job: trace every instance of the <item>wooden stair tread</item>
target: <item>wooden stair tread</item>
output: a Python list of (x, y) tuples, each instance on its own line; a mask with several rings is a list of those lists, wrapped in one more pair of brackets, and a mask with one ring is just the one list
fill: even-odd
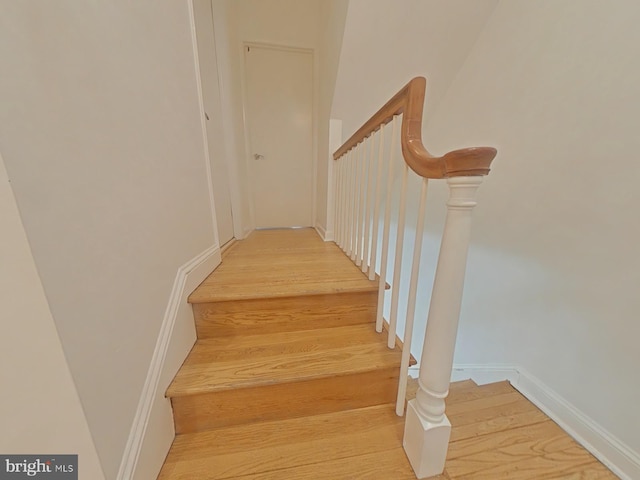
[[(175, 397), (279, 383), (284, 383), (345, 375), (399, 366), (400, 354), (398, 349), (388, 349), (375, 333), (363, 333), (364, 339), (353, 340), (352, 345), (336, 346), (346, 341), (331, 338), (330, 333), (325, 337), (318, 336), (316, 331), (303, 331), (302, 340), (292, 347), (293, 351), (274, 354), (273, 336), (262, 344), (264, 355), (229, 359), (220, 361), (208, 362), (204, 360), (210, 355), (214, 357), (220, 345), (203, 342), (197, 343), (167, 391), (167, 397)], [(338, 335), (347, 327), (338, 327), (334, 333)], [(368, 324), (354, 327), (367, 327), (372, 330)]]
[[(397, 452), (389, 454), (389, 442), (392, 438), (396, 444), (401, 441), (403, 429), (403, 418), (395, 416), (393, 405), (378, 406), (300, 418), (223, 428), (213, 431), (178, 436), (169, 454), (163, 471), (167, 474), (158, 478), (184, 479), (191, 478), (206, 479), (249, 478), (359, 478), (345, 475), (345, 468), (355, 473), (359, 471), (348, 465), (355, 459), (364, 456), (389, 457), (386, 462), (374, 463), (375, 469), (382, 468), (381, 472), (391, 472), (404, 475), (391, 478), (412, 478), (412, 470), (404, 454), (398, 457)], [(366, 478), (390, 478), (380, 476)]]
[(335, 244), (322, 241), (314, 229), (285, 230), (255, 231), (246, 239), (239, 242), (225, 257), (222, 263), (189, 297), (190, 303), (201, 303), (307, 295), (337, 294), (347, 292), (377, 291), (378, 283), (367, 278)]
[(371, 324), (357, 324), (338, 327), (272, 333), (229, 337), (207, 338), (198, 341), (187, 359), (189, 365), (219, 361), (263, 357), (316, 351), (329, 348), (338, 348), (359, 345), (372, 344), (385, 340), (375, 330)]

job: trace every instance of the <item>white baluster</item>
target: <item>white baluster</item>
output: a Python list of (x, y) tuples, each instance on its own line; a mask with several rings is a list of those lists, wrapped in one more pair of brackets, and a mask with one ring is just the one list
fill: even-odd
[(347, 211), (347, 248), (346, 253), (350, 258), (354, 246), (353, 229), (355, 224), (354, 221), (355, 197), (355, 165), (359, 146), (355, 146), (351, 156), (349, 168), (348, 185), (349, 199)]
[(376, 324), (376, 331), (380, 333), (383, 328), (384, 298), (385, 300), (386, 281), (390, 228), (391, 208), (392, 200), (393, 172), (394, 156), (397, 145), (399, 116), (395, 116), (393, 120), (392, 131), (392, 137), (390, 147), (389, 163), (387, 177), (387, 191), (383, 229), (383, 238), (381, 254), (380, 275), (378, 293), (378, 300)]
[(347, 207), (347, 174), (348, 160), (351, 154), (349, 150), (342, 158), (341, 163), (342, 163), (341, 168), (342, 173), (341, 176), (341, 195), (340, 232), (340, 246), (344, 252), (346, 250), (345, 219)]
[(391, 311), (390, 310), (388, 348), (394, 348), (396, 336), (398, 307), (401, 277), (405, 225), (406, 209), (406, 195), (409, 166), (404, 162), (401, 190), (400, 193), (400, 200), (397, 229), (394, 269), (392, 288)]
[(363, 148), (361, 153), (361, 157), (359, 161), (359, 171), (358, 175), (359, 181), (359, 198), (357, 214), (357, 249), (355, 253), (355, 257), (354, 261), (358, 267), (362, 264), (363, 243), (363, 229), (365, 204), (366, 174), (367, 147), (370, 143), (367, 137), (363, 142)]
[(334, 241), (336, 245), (340, 246), (340, 226), (339, 222), (340, 214), (340, 192), (341, 182), (340, 184), (341, 176), (341, 167), (343, 158), (342, 157), (336, 161), (332, 159), (328, 160), (334, 162), (332, 171), (334, 175), (334, 185), (333, 189), (334, 195), (334, 210), (333, 214), (334, 220)]
[(374, 201), (372, 192), (373, 186), (373, 174), (375, 163), (375, 133), (372, 133), (370, 140), (371, 145), (369, 158), (367, 162), (367, 169), (368, 177), (366, 195), (365, 229), (364, 232), (364, 244), (362, 266), (361, 271), (367, 275), (369, 269), (370, 261), (369, 255), (371, 239), (370, 235), (371, 231), (371, 219), (373, 204)]
[(404, 435), (404, 448), (417, 477), (421, 479), (443, 473), (451, 429), (451, 425), (445, 414), (445, 399), (448, 393), (461, 304), (471, 224), (471, 216), (477, 190), (483, 179), (479, 177), (456, 177), (447, 179), (450, 189), (447, 214), (434, 282), (420, 367), (419, 388), (415, 399), (409, 402)]
[(346, 233), (347, 229), (348, 196), (348, 170), (351, 154), (351, 150), (343, 156), (342, 175), (342, 188), (341, 201), (342, 205), (341, 216), (341, 249), (346, 252), (347, 246), (346, 247), (347, 237)]
[(410, 284), (404, 337), (400, 371), (400, 376), (396, 407), (396, 414), (401, 417), (404, 413), (410, 356), (410, 351), (413, 332), (417, 295), (417, 290), (420, 267), (427, 194), (428, 179), (423, 177), (422, 182), (414, 244), (414, 248)]
[(373, 229), (369, 264), (370, 266), (368, 280), (375, 280), (375, 270), (377, 255), (380, 210), (381, 198), (381, 187), (383, 170), (384, 146), (384, 136), (385, 124), (382, 124), (380, 128), (377, 169), (375, 192), (374, 196)]
[(358, 250), (358, 231), (360, 187), (360, 177), (359, 173), (360, 169), (360, 158), (362, 157), (362, 153), (365, 148), (365, 144), (359, 144), (356, 151), (356, 155), (354, 159), (353, 183), (354, 189), (353, 196), (352, 229), (351, 233), (352, 237), (352, 248), (350, 258), (355, 263)]

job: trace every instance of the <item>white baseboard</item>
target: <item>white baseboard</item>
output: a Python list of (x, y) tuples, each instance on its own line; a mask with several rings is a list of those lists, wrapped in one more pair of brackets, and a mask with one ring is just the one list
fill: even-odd
[(252, 227), (248, 227), (244, 230), (243, 235), (243, 237), (238, 239), (239, 240), (241, 240), (247, 238), (254, 230), (254, 228)]
[[(479, 384), (483, 384), (507, 380), (521, 393), (534, 404), (619, 477), (624, 480), (640, 479), (640, 454), (629, 447), (553, 390), (520, 366), (516, 365), (481, 365), (459, 364), (453, 366), (452, 381), (471, 379)], [(416, 370), (411, 372), (412, 376), (416, 375)]]
[(333, 241), (333, 233), (332, 231), (328, 231), (321, 225), (317, 225), (316, 224), (315, 229), (321, 238), (326, 242)]
[(333, 241), (335, 241), (335, 236), (333, 231), (331, 230), (327, 230), (325, 233), (324, 240), (328, 242)]
[(640, 455), (625, 444), (538, 379), (522, 368), (519, 368), (517, 382), (511, 382), (513, 386), (546, 414), (605, 465), (623, 480), (640, 479)]
[(218, 246), (212, 246), (182, 266), (178, 269), (148, 372), (116, 480), (146, 480), (157, 477), (174, 437), (173, 416), (170, 401), (163, 396), (166, 389), (195, 342), (196, 336), (192, 311), (187, 301), (188, 296), (221, 262), (220, 250)]
[(469, 379), (473, 380), (476, 384), (481, 385), (507, 380), (513, 383), (517, 379), (518, 373), (518, 367), (514, 365), (504, 364), (481, 365), (467, 364), (457, 364), (453, 366), (451, 380), (452, 382), (465, 380)]

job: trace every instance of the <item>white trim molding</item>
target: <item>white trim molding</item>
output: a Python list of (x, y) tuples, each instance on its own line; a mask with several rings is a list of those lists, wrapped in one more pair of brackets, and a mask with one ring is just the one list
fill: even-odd
[[(560, 395), (519, 365), (499, 364), (455, 364), (453, 368), (451, 380), (456, 381), (471, 379), (479, 385), (507, 380), (521, 393), (599, 460), (619, 477), (624, 480), (640, 479), (640, 455), (577, 408)], [(416, 374), (412, 371), (412, 376)]]
[(191, 308), (187, 301), (189, 295), (221, 262), (220, 248), (216, 245), (209, 248), (180, 267), (178, 269), (150, 364), (147, 376), (134, 418), (117, 477), (117, 480), (146, 480), (157, 477), (175, 435), (171, 405), (164, 392), (180, 367), (196, 340), (195, 326)]
[(331, 241), (334, 239), (332, 238), (328, 238), (328, 233), (325, 228), (322, 225), (318, 224), (315, 227), (315, 229), (320, 237), (321, 237), (323, 241)]

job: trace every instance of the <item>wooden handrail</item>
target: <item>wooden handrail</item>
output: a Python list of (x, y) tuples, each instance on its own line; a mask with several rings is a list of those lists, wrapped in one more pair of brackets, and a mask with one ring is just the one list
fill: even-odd
[(480, 147), (468, 148), (452, 151), (440, 157), (433, 156), (427, 151), (422, 142), (422, 118), (426, 84), (426, 79), (422, 77), (415, 77), (380, 109), (334, 153), (333, 157), (336, 161), (344, 154), (380, 128), (381, 125), (389, 123), (393, 119), (394, 115), (403, 114), (401, 130), (401, 147), (404, 158), (409, 167), (420, 176), (427, 178), (445, 178), (463, 176), (471, 176), (488, 175), (490, 165), (497, 153), (497, 149), (490, 147)]

